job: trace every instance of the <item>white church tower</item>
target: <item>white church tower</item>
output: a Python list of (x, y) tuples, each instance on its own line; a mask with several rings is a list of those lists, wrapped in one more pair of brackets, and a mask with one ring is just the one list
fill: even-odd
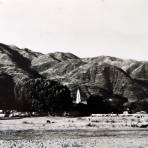
[(79, 104), (81, 102), (81, 98), (80, 91), (78, 88), (76, 96), (76, 104)]

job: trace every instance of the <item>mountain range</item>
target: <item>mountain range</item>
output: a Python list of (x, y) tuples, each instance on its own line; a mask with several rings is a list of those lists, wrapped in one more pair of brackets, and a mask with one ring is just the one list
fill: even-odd
[(113, 99), (113, 96), (117, 96), (121, 99), (122, 98), (126, 98), (129, 103), (135, 102), (143, 100), (147, 100), (148, 96), (148, 61), (138, 61), (129, 59), (122, 59), (114, 57), (106, 56), (100, 56), (89, 58), (81, 58), (71, 53), (56, 52), (54, 53), (44, 54), (32, 51), (26, 48), (25, 49), (21, 49), (15, 46), (7, 45), (0, 43), (0, 88), (4, 93), (0, 93), (0, 101), (4, 99), (1, 98), (7, 98), (8, 102), (10, 98), (4, 94), (10, 94), (11, 94), (14, 86), (19, 82), (29, 78), (45, 78), (58, 81), (67, 86), (71, 91), (71, 95), (75, 100), (76, 93), (78, 89), (80, 90), (82, 101), (86, 101), (90, 96), (100, 96), (103, 98)]

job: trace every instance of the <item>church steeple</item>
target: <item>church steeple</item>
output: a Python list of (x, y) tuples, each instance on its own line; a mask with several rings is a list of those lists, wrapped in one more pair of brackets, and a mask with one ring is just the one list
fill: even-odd
[(76, 96), (76, 104), (79, 104), (81, 102), (81, 98), (80, 91), (78, 88)]

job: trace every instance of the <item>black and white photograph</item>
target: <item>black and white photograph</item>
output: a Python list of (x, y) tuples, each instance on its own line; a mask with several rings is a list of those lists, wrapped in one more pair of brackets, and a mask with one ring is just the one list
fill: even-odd
[(148, 148), (148, 0), (0, 0), (0, 148)]

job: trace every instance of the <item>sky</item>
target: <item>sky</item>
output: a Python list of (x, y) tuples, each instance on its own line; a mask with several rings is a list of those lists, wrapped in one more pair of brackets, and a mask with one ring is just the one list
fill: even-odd
[(6, 44), (15, 45), (21, 48), (28, 48), (34, 51), (45, 53), (56, 52), (56, 51), (63, 52), (70, 52), (80, 57), (92, 57), (102, 55), (114, 56), (116, 57), (141, 60), (148, 60), (148, 0), (0, 0), (0, 42)]

